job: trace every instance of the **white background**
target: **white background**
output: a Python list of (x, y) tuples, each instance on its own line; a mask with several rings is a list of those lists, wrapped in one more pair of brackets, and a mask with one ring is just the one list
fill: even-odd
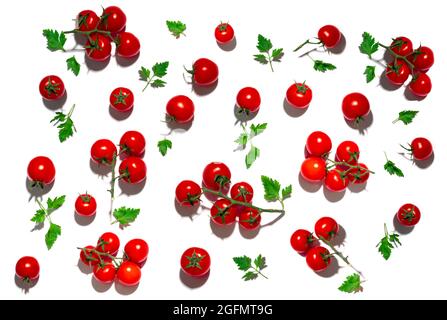
[[(445, 298), (445, 215), (443, 201), (445, 193), (443, 164), (447, 161), (445, 135), (445, 38), (445, 19), (439, 1), (379, 1), (259, 2), (229, 0), (224, 2), (194, 1), (115, 1), (128, 14), (127, 30), (136, 34), (142, 43), (140, 59), (129, 67), (119, 66), (114, 57), (102, 71), (87, 71), (82, 51), (74, 53), (83, 66), (78, 78), (66, 70), (65, 60), (73, 54), (47, 51), (41, 32), (43, 28), (70, 29), (78, 11), (90, 8), (99, 13), (101, 7), (113, 4), (100, 1), (43, 1), (9, 2), (2, 18), (3, 41), (0, 61), (3, 87), (1, 124), (2, 140), (2, 181), (0, 187), (2, 198), (0, 297), (23, 299), (37, 298), (160, 299), (296, 299), (319, 298), (352, 299), (379, 298)], [(287, 215), (274, 225), (262, 228), (256, 237), (247, 240), (236, 227), (229, 237), (221, 239), (211, 229), (207, 210), (191, 218), (178, 214), (174, 205), (174, 188), (183, 179), (201, 180), (203, 166), (212, 161), (224, 161), (232, 169), (233, 181), (246, 180), (255, 187), (255, 203), (267, 207), (262, 195), (261, 174), (272, 176), (284, 184), (293, 183), (293, 197), (286, 202)], [(415, 46), (422, 42), (434, 50), (436, 62), (429, 74), (433, 83), (433, 92), (424, 101), (408, 101), (403, 88), (390, 92), (381, 87), (378, 79), (366, 85), (363, 73), (365, 66), (372, 63), (357, 50), (364, 30), (387, 44), (392, 37), (403, 35), (411, 38)], [(140, 130), (148, 142), (145, 159), (148, 169), (148, 179), (143, 190), (132, 196), (120, 195), (115, 204), (142, 208), (136, 223), (124, 230), (109, 224), (108, 179), (102, 179), (91, 170), (89, 162), (91, 144), (97, 139), (108, 138), (117, 143), (126, 130)], [(334, 147), (343, 140), (352, 139), (360, 145), (361, 160), (378, 173), (371, 176), (365, 190), (358, 193), (348, 191), (339, 201), (322, 190), (310, 194), (300, 186), (298, 177), (306, 136), (314, 130), (323, 130), (331, 136)], [(78, 268), (78, 247), (95, 243), (104, 231), (117, 232), (123, 244), (135, 237), (145, 238), (150, 246), (150, 254), (139, 287), (132, 294), (114, 286), (107, 290), (92, 287), (91, 278)], [(341, 262), (339, 271), (329, 278), (316, 275), (307, 267), (305, 259), (293, 252), (289, 244), (290, 235), (298, 228), (312, 229), (316, 220), (327, 215), (334, 217), (347, 233), (342, 249), (366, 276), (363, 293), (350, 295), (339, 292), (336, 288), (351, 271)], [(44, 241), (45, 230), (30, 232), (34, 225), (30, 220), (37, 206), (25, 187), (27, 163), (38, 154), (53, 158), (57, 171), (56, 181), (48, 196), (67, 195), (66, 205), (53, 214), (53, 220), (62, 226), (62, 235), (51, 251), (47, 251)], [(261, 157), (250, 170), (245, 169), (243, 152), (233, 152), (240, 127), (234, 125), (233, 108), (237, 91), (248, 84), (259, 89), (263, 104), (253, 123), (268, 122), (268, 129), (253, 142), (261, 149)], [(64, 80), (69, 95), (63, 110), (77, 103), (73, 117), (78, 133), (62, 145), (58, 142), (56, 129), (49, 124), (54, 112), (44, 106), (38, 91), (39, 80), (47, 74), (57, 74)], [(319, 27), (329, 23), (337, 25), (346, 37), (346, 48), (341, 55), (313, 54), (317, 58), (336, 64), (337, 70), (323, 74), (313, 71), (311, 60), (291, 52), (299, 42), (316, 35)], [(374, 247), (382, 236), (384, 221), (393, 230), (393, 217), (397, 209), (405, 202), (417, 203), (422, 212), (422, 219), (413, 232), (400, 238), (403, 244), (386, 262)], [(164, 159), (155, 144), (169, 130), (162, 121), (167, 100), (178, 93), (191, 96), (196, 106), (195, 120), (189, 131), (172, 133), (173, 148)], [(212, 272), (202, 287), (190, 288), (179, 277), (179, 256), (189, 245), (207, 248), (212, 258)], [(200, 57), (207, 57), (219, 64), (219, 85), (212, 94), (198, 97), (182, 79), (182, 68)], [(363, 92), (370, 100), (374, 120), (366, 134), (361, 135), (345, 123), (341, 110), (342, 97), (353, 91)], [(419, 168), (399, 155), (399, 144), (409, 142), (419, 135), (432, 140), (436, 155), (434, 163), (427, 169)], [(294, 80), (307, 82), (313, 90), (314, 98), (307, 112), (297, 118), (285, 112), (283, 102), (286, 90)], [(14, 283), (14, 265), (22, 255), (34, 255), (41, 264), (41, 276), (37, 285), (26, 295)], [(253, 257), (260, 253), (267, 256), (269, 280), (243, 281), (231, 258), (243, 254)], [(136, 95), (134, 112), (125, 120), (118, 121), (109, 114), (108, 99), (110, 91), (118, 86), (128, 86)], [(284, 47), (285, 55), (281, 63), (275, 63), (275, 73), (253, 60), (258, 32), (270, 38), (275, 47)], [(138, 78), (138, 69), (165, 60), (170, 60), (166, 88), (141, 90), (144, 85)], [(96, 218), (87, 226), (78, 224), (74, 216), (74, 201), (78, 194), (87, 190), (96, 197), (99, 206)], [(214, 28), (221, 21), (230, 21), (236, 31), (237, 45), (233, 51), (222, 51), (214, 41)], [(187, 24), (186, 38), (174, 39), (164, 26), (167, 19), (180, 19)], [(391, 177), (383, 169), (384, 151), (404, 170), (406, 178)], [(421, 110), (412, 125), (390, 123), (402, 109)], [(264, 215), (264, 224), (276, 217)]]

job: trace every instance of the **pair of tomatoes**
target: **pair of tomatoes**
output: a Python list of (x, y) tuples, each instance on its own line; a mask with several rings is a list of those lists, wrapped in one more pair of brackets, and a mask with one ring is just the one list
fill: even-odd
[(147, 242), (141, 239), (133, 239), (125, 244), (123, 258), (119, 259), (116, 258), (120, 245), (120, 241), (117, 235), (111, 232), (106, 232), (98, 240), (96, 247), (91, 246), (87, 246), (81, 249), (80, 256), (80, 260), (87, 265), (93, 267), (93, 275), (96, 280), (105, 284), (113, 282), (116, 278), (122, 284), (126, 286), (134, 286), (138, 284), (141, 278), (141, 267), (143, 267), (147, 260), (149, 249)]
[(332, 217), (321, 217), (315, 224), (315, 234), (317, 238), (312, 235), (308, 230), (300, 229), (296, 230), (292, 235), (290, 239), (290, 243), (293, 249), (299, 253), (306, 256), (306, 261), (308, 265), (313, 271), (318, 272), (324, 271), (330, 265), (333, 256), (326, 248), (318, 245), (318, 239), (323, 239), (330, 242), (337, 234), (339, 230), (339, 225)]

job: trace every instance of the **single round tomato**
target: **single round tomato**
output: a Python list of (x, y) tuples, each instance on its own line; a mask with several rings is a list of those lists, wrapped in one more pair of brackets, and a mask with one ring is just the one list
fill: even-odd
[(199, 277), (203, 276), (209, 272), (211, 264), (211, 260), (208, 252), (204, 249), (196, 247), (191, 247), (182, 254), (180, 262), (181, 268), (187, 275), (194, 277)]
[(291, 85), (288, 89), (286, 93), (286, 99), (288, 103), (292, 106), (296, 108), (302, 109), (308, 107), (312, 99), (312, 91), (309, 86), (307, 86), (304, 81), (304, 83), (295, 83)]
[(259, 93), (258, 90), (252, 87), (246, 87), (241, 89), (238, 93), (236, 98), (237, 104), (241, 111), (245, 111), (247, 114), (250, 112), (254, 113), (258, 111), (260, 107), (261, 102), (261, 98)]
[(307, 252), (306, 259), (306, 261), (308, 265), (313, 271), (317, 272), (321, 272), (325, 270), (330, 264), (332, 260), (332, 256), (326, 248), (319, 246), (312, 248)]
[(86, 53), (87, 57), (94, 61), (102, 62), (110, 58), (112, 49), (111, 42), (110, 38), (99, 33), (93, 33), (89, 35), (89, 36), (85, 45)]
[(348, 171), (347, 176), (350, 182), (351, 182), (355, 184), (360, 184), (365, 183), (368, 179), (370, 174), (368, 168), (365, 164), (361, 163), (358, 163), (359, 168), (350, 168)]
[(332, 25), (326, 25), (322, 27), (321, 27), (318, 32), (318, 38), (323, 44), (326, 48), (332, 48), (336, 47), (339, 43), (341, 38), (341, 33), (338, 28)]
[(428, 95), (430, 93), (432, 86), (430, 77), (425, 73), (417, 73), (413, 78), (409, 86), (410, 91), (415, 95), (420, 97), (424, 97)]
[(216, 27), (215, 32), (215, 37), (217, 42), (221, 44), (226, 44), (230, 42), (234, 39), (234, 30), (232, 26), (228, 23), (221, 23)]
[(252, 187), (249, 183), (245, 182), (239, 182), (234, 184), (231, 188), (230, 193), (232, 199), (238, 201), (242, 202), (251, 203), (251, 202), (253, 198), (254, 191)]
[(201, 187), (195, 182), (190, 180), (184, 180), (179, 183), (176, 188), (175, 193), (175, 197), (177, 202), (182, 206), (186, 207), (190, 207), (199, 204), (202, 191)]
[(99, 255), (94, 251), (96, 250), (94, 246), (88, 245), (80, 250), (80, 259), (85, 265), (90, 266), (94, 266), (100, 263), (100, 259)]
[(97, 207), (97, 205), (96, 201), (94, 197), (86, 193), (87, 194), (82, 194), (78, 196), (75, 202), (75, 211), (78, 215), (83, 216), (91, 216), (95, 215)]
[(297, 229), (292, 235), (290, 239), (290, 243), (293, 249), (299, 253), (302, 254), (306, 253), (312, 246), (316, 241), (315, 237), (309, 232), (309, 231), (301, 229)]
[(134, 96), (131, 90), (127, 88), (123, 87), (119, 87), (115, 89), (114, 89), (110, 95), (109, 102), (110, 100), (110, 106), (116, 110), (120, 112), (127, 112), (131, 110), (133, 108), (134, 104)]
[(332, 239), (336, 236), (339, 230), (339, 226), (338, 224), (333, 218), (329, 217), (321, 217), (315, 224), (315, 233), (317, 237), (322, 238), (328, 241)]
[(347, 187), (349, 182), (349, 179), (347, 178), (343, 172), (337, 169), (332, 169), (327, 172), (324, 183), (326, 188), (331, 191), (334, 192), (340, 192), (344, 191)]
[(144, 136), (140, 132), (136, 131), (128, 131), (124, 133), (120, 140), (120, 153), (123, 152), (129, 156), (141, 157), (144, 154), (146, 142)]
[(143, 264), (147, 259), (149, 251), (149, 247), (146, 241), (142, 239), (132, 239), (125, 245), (124, 252), (127, 259), (128, 260), (135, 263), (139, 265)]
[(39, 186), (43, 188), (44, 184), (45, 185), (51, 184), (55, 180), (55, 176), (56, 172), (55, 167), (52, 161), (48, 157), (42, 156), (37, 156), (30, 161), (28, 165), (27, 172), (28, 179), (33, 182), (33, 186)]
[(96, 280), (104, 284), (108, 284), (113, 282), (115, 279), (116, 274), (116, 270), (115, 266), (111, 263), (106, 263), (103, 265), (96, 265), (94, 268), (93, 275)]
[(386, 76), (391, 83), (397, 85), (401, 85), (406, 82), (411, 72), (409, 67), (407, 63), (402, 60), (398, 60), (388, 64), (386, 70)]
[(391, 50), (397, 54), (405, 57), (412, 53), (413, 51), (413, 46), (411, 40), (406, 37), (401, 36), (403, 37), (398, 37), (394, 39), (390, 46)]
[(199, 86), (209, 86), (214, 84), (218, 79), (219, 72), (218, 67), (214, 62), (206, 58), (200, 58), (194, 62), (192, 70), (188, 72), (192, 74), (193, 83)]
[(177, 95), (169, 100), (166, 106), (166, 112), (168, 121), (173, 121), (181, 124), (189, 122), (193, 120), (195, 107), (193, 101), (189, 97), (182, 95)]
[(119, 282), (120, 283), (125, 286), (135, 286), (139, 284), (141, 277), (141, 271), (140, 267), (136, 264), (132, 262), (128, 261), (124, 261), (119, 267), (116, 275)]
[(325, 157), (328, 155), (332, 148), (332, 143), (330, 137), (325, 133), (321, 131), (315, 131), (308, 136), (306, 143), (306, 149), (308, 152), (310, 156), (317, 157)]
[(137, 157), (128, 157), (122, 161), (119, 167), (119, 173), (122, 179), (127, 182), (133, 184), (141, 183), (142, 181), (146, 179), (146, 172), (147, 170), (145, 162), (141, 159)]
[(424, 46), (420, 46), (419, 48), (414, 51), (413, 52), (408, 58), (411, 63), (413, 63), (415, 69), (419, 71), (424, 72), (428, 71), (432, 66), (434, 63), (434, 54), (432, 50), (428, 47)]
[(325, 177), (326, 173), (326, 163), (324, 159), (315, 157), (309, 157), (303, 161), (300, 172), (302, 177), (306, 180), (313, 183), (322, 181)]
[(65, 86), (61, 78), (55, 75), (50, 75), (45, 77), (41, 80), (41, 81), (39, 85), (39, 91), (42, 97), (47, 100), (57, 100), (63, 97), (65, 93)]
[(360, 151), (358, 146), (355, 142), (351, 141), (345, 141), (341, 143), (340, 143), (338, 147), (337, 148), (336, 155), (336, 159), (340, 162), (344, 162), (353, 165), (357, 164), (358, 160), (360, 156)]
[(115, 41), (117, 45), (116, 48), (116, 54), (124, 58), (132, 58), (138, 55), (140, 51), (140, 43), (138, 38), (133, 34), (129, 32), (122, 32), (117, 35)]
[(28, 256), (24, 256), (18, 260), (16, 264), (15, 271), (16, 275), (23, 281), (27, 283), (36, 280), (39, 276), (40, 271), (40, 267), (38, 261), (34, 257)]
[(342, 104), (342, 110), (345, 118), (350, 121), (356, 121), (357, 123), (364, 119), (364, 118), (370, 111), (370, 105), (368, 99), (363, 94), (356, 92), (348, 94), (344, 98)]
[(416, 225), (420, 220), (421, 216), (421, 213), (419, 209), (416, 205), (407, 203), (400, 207), (396, 215), (398, 222), (402, 225), (408, 227)]
[(98, 164), (111, 165), (113, 161), (117, 154), (117, 149), (114, 143), (111, 141), (107, 139), (101, 139), (99, 140), (98, 140), (92, 145), (91, 150), (91, 159)]
[(213, 205), (210, 210), (211, 218), (213, 222), (219, 225), (230, 225), (236, 222), (237, 212), (236, 207), (232, 205), (231, 201), (224, 199), (218, 199)]
[(90, 10), (83, 10), (78, 14), (77, 18), (76, 23), (78, 30), (83, 32), (95, 30), (98, 27), (100, 20), (96, 13), (94, 11)]
[(428, 159), (432, 154), (433, 152), (433, 148), (431, 143), (428, 139), (421, 137), (419, 137), (414, 139), (411, 143), (411, 152), (414, 159), (419, 161)]
[(96, 250), (100, 252), (107, 253), (114, 256), (117, 254), (120, 246), (120, 241), (117, 235), (111, 232), (107, 232), (102, 235), (99, 238), (97, 243)]
[(239, 220), (239, 225), (245, 229), (248, 230), (253, 230), (259, 228), (261, 221), (261, 215), (257, 209), (247, 207), (240, 213)]
[(127, 19), (125, 14), (119, 7), (115, 6), (109, 6), (103, 10), (101, 17), (101, 22), (99, 26), (99, 30), (109, 31), (112, 33), (118, 33), (124, 30), (126, 23)]
[(217, 191), (221, 189), (225, 189), (230, 183), (231, 179), (231, 174), (230, 170), (224, 163), (218, 162), (212, 162), (207, 165), (204, 170), (202, 176), (204, 185), (208, 188)]

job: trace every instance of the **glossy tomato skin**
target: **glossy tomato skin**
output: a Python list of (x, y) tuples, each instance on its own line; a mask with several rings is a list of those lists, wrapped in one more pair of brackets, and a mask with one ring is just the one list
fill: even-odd
[(182, 180), (177, 186), (175, 192), (175, 196), (176, 200), (181, 206), (188, 207), (194, 206), (200, 203), (200, 198), (202, 191), (201, 187), (195, 182), (190, 180)]
[(345, 162), (349, 164), (353, 165), (357, 164), (358, 161), (360, 156), (360, 151), (358, 146), (355, 142), (351, 141), (345, 141), (341, 143), (340, 143), (338, 147), (337, 148), (336, 155), (336, 159), (340, 162)]
[(397, 219), (400, 224), (404, 226), (409, 227), (416, 225), (420, 220), (421, 216), (421, 212), (417, 206), (413, 204), (408, 203), (401, 206), (396, 214)]
[(131, 90), (127, 88), (123, 87), (119, 87), (115, 89), (114, 89), (110, 95), (109, 101), (112, 108), (120, 112), (127, 112), (129, 111), (133, 108), (134, 104), (134, 96)]
[(120, 241), (117, 235), (111, 232), (107, 232), (105, 233), (99, 237), (96, 248), (97, 251), (107, 253), (112, 255), (115, 256), (118, 252), (120, 245)]
[(128, 131), (123, 134), (120, 140), (120, 152), (122, 152), (129, 156), (142, 157), (145, 151), (145, 147), (146, 143), (144, 136), (140, 132), (136, 131)]
[(326, 172), (326, 163), (324, 159), (317, 157), (309, 157), (303, 161), (300, 172), (302, 177), (306, 180), (312, 183), (320, 182), (321, 181), (325, 178)]
[(45, 185), (51, 184), (55, 179), (56, 170), (54, 165), (50, 158), (43, 156), (37, 156), (30, 161), (28, 165), (27, 171), (28, 179), (33, 182), (38, 184), (43, 187)]
[(15, 269), (16, 276), (20, 278), (22, 281), (27, 282), (38, 280), (40, 271), (40, 266), (38, 262), (34, 257), (28, 256), (24, 256), (17, 261)]
[(368, 167), (363, 163), (358, 163), (359, 168), (350, 168), (348, 171), (347, 176), (349, 180), (349, 181), (355, 184), (360, 184), (365, 183), (368, 179), (370, 174), (368, 170)]
[(323, 44), (326, 48), (332, 48), (336, 47), (339, 43), (341, 38), (341, 33), (338, 28), (332, 25), (326, 25), (322, 27), (321, 27), (318, 32), (318, 38)]
[(120, 266), (118, 270), (116, 275), (119, 282), (120, 283), (125, 286), (135, 286), (139, 284), (141, 277), (141, 271), (140, 267), (136, 264), (132, 262), (128, 261), (124, 261)]
[(166, 106), (166, 113), (169, 120), (174, 121), (181, 124), (186, 123), (192, 121), (194, 117), (194, 111), (195, 109), (193, 101), (188, 97), (183, 95), (175, 96), (169, 100)]
[(251, 203), (252, 199), (253, 199), (254, 191), (252, 187), (249, 183), (245, 182), (239, 182), (234, 184), (231, 188), (230, 193), (232, 199), (237, 201)]
[(336, 169), (332, 169), (327, 172), (324, 183), (325, 187), (329, 190), (333, 192), (340, 192), (344, 191), (347, 187), (349, 182), (349, 178), (345, 177), (341, 170)]
[(229, 168), (224, 163), (218, 162), (212, 162), (207, 165), (204, 170), (202, 175), (203, 179), (203, 184), (210, 189), (217, 191), (220, 189), (225, 189), (229, 184), (231, 180), (231, 172)]
[(99, 139), (92, 145), (90, 155), (91, 153), (91, 159), (95, 162), (99, 164), (103, 164), (108, 165), (112, 164), (114, 156), (115, 155), (117, 155), (117, 149), (114, 143), (111, 141), (107, 139)]
[(286, 99), (288, 103), (289, 104), (294, 107), (299, 109), (303, 109), (308, 107), (312, 99), (312, 91), (309, 86), (304, 83), (293, 83), (288, 89), (286, 93)]
[(432, 154), (433, 152), (433, 148), (431, 143), (428, 139), (421, 137), (419, 137), (414, 139), (411, 143), (411, 149), (412, 155), (414, 159), (420, 161), (428, 159)]
[(260, 227), (261, 219), (262, 217), (258, 210), (257, 210), (253, 208), (246, 207), (240, 214), (239, 219), (239, 225), (245, 229), (248, 230), (254, 230)]
[(100, 263), (99, 255), (95, 252), (94, 253), (95, 248), (94, 246), (88, 245), (82, 250), (81, 248), (80, 253), (80, 259), (85, 265), (90, 266), (94, 266)]
[(60, 99), (64, 96), (66, 89), (65, 91), (65, 86), (61, 78), (55, 75), (51, 75), (44, 77), (39, 84), (39, 91), (42, 97), (46, 100), (52, 101)]
[(306, 143), (306, 149), (308, 152), (310, 156), (317, 157), (324, 157), (328, 155), (332, 148), (332, 143), (330, 137), (325, 133), (321, 131), (315, 131), (308, 136)]
[(290, 239), (290, 243), (293, 249), (299, 253), (301, 254), (305, 254), (312, 246), (316, 241), (315, 237), (308, 231), (303, 229), (297, 229), (292, 235)]
[(399, 55), (406, 57), (406, 56), (410, 55), (413, 51), (413, 46), (411, 41), (409, 38), (401, 36), (394, 39), (390, 46), (392, 51)]
[(370, 105), (368, 99), (363, 94), (356, 92), (348, 94), (344, 98), (342, 104), (342, 110), (345, 118), (350, 121), (356, 121), (358, 122), (364, 118), (370, 111)]
[(77, 198), (75, 202), (75, 211), (78, 215), (87, 217), (92, 216), (96, 214), (97, 205), (96, 201), (94, 197), (88, 194), (82, 194), (77, 197)]
[(194, 62), (193, 67), (193, 81), (195, 85), (202, 86), (209, 86), (214, 84), (218, 79), (219, 72), (217, 64), (210, 60), (206, 58), (200, 58)]
[(134, 184), (140, 183), (146, 179), (146, 172), (147, 170), (145, 162), (141, 159), (137, 157), (128, 157), (122, 161), (119, 167), (119, 171), (120, 175), (124, 175), (123, 180), (129, 183)]
[(117, 44), (116, 51), (117, 55), (127, 59), (132, 58), (136, 56), (140, 53), (140, 43), (138, 38), (133, 34), (129, 32), (122, 32), (117, 35), (117, 36), (115, 40)]
[(137, 264), (141, 266), (142, 264), (146, 262), (148, 256), (149, 250), (149, 246), (145, 240), (141, 239), (131, 239), (125, 246), (124, 251), (125, 255), (128, 260)]
[(414, 77), (410, 83), (409, 88), (411, 92), (415, 95), (419, 97), (426, 97), (431, 91), (432, 85), (430, 77), (425, 73), (417, 73)]
[(332, 260), (332, 256), (331, 258), (329, 251), (326, 248), (319, 246), (312, 248), (307, 252), (306, 259), (306, 261), (308, 265), (313, 271), (317, 272), (321, 272), (325, 270), (330, 264)]
[(210, 210), (211, 216), (212, 221), (218, 225), (230, 225), (236, 222), (237, 212), (236, 207), (232, 205), (231, 201), (224, 199), (218, 199), (213, 205)]
[(228, 23), (220, 23), (215, 29), (214, 33), (216, 41), (220, 44), (227, 44), (233, 41), (235, 35), (233, 27)]
[(397, 60), (397, 61), (389, 63), (386, 69), (386, 73), (385, 73), (387, 78), (392, 84), (397, 85), (401, 85), (405, 83), (409, 77), (409, 76), (411, 72), (409, 67), (405, 61), (401, 60)]
[(431, 68), (434, 63), (434, 54), (432, 50), (428, 47), (424, 46), (421, 46), (412, 53), (408, 58), (410, 62), (412, 62), (416, 70), (423, 72), (427, 71)]
[(339, 230), (339, 226), (338, 224), (333, 218), (329, 217), (321, 217), (315, 224), (315, 233), (317, 237), (322, 238), (328, 241), (332, 239), (336, 236)]
[(76, 22), (77, 28), (81, 31), (85, 32), (86, 31), (91, 31), (97, 28), (99, 24), (100, 20), (96, 13), (94, 11), (90, 10), (83, 10), (78, 14)]
[(110, 58), (112, 48), (111, 44), (111, 40), (107, 37), (99, 33), (92, 33), (87, 41), (85, 45), (86, 50), (85, 50), (87, 57), (94, 61), (102, 62)]
[(253, 113), (258, 112), (260, 107), (261, 102), (261, 98), (259, 93), (258, 90), (252, 87), (244, 87), (238, 92), (236, 100), (239, 108), (246, 110)]
[(210, 271), (211, 261), (210, 256), (206, 250), (198, 247), (191, 247), (184, 252), (181, 257), (180, 262), (181, 268), (185, 274), (194, 277), (201, 277), (205, 275)]
[(116, 269), (112, 263), (107, 263), (103, 266), (97, 265), (94, 268), (93, 275), (96, 280), (101, 283), (106, 284), (112, 283), (115, 279), (116, 273)]
[(119, 7), (115, 6), (110, 6), (105, 8), (101, 17), (101, 23), (99, 26), (99, 30), (109, 31), (113, 34), (123, 31), (126, 25), (127, 19), (125, 14)]

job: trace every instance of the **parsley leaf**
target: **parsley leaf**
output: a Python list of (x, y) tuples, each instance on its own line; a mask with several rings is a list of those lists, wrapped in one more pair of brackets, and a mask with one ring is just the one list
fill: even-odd
[(250, 271), (246, 272), (243, 276), (242, 279), (246, 280), (244, 281), (254, 280), (258, 278), (258, 274), (254, 272)]
[(369, 59), (373, 53), (377, 52), (379, 47), (379, 43), (372, 36), (372, 35), (367, 32), (362, 33), (363, 40), (359, 47), (360, 52), (367, 55), (368, 55)]
[(149, 69), (144, 67), (143, 65), (138, 72), (139, 72), (140, 80), (144, 81), (148, 81), (149, 77), (150, 79), (150, 74), (151, 74)]
[(146, 68), (143, 65), (138, 72), (139, 72), (140, 80), (146, 82), (146, 85), (143, 89), (144, 92), (149, 85), (150, 85), (154, 88), (158, 88), (163, 87), (167, 84), (165, 81), (160, 78), (163, 78), (167, 73), (167, 71), (169, 64), (168, 60), (164, 62), (156, 63), (152, 66), (152, 76), (150, 69)]
[(349, 293), (353, 293), (361, 291), (362, 289), (360, 278), (360, 275), (356, 273), (353, 274), (348, 276), (342, 284), (338, 289), (339, 290), (343, 292)]
[(180, 21), (166, 21), (166, 24), (169, 30), (172, 34), (174, 36), (178, 39), (182, 34), (185, 35), (184, 32), (186, 29), (186, 24), (185, 24)]
[(169, 67), (169, 63), (168, 61), (164, 61), (166, 62), (156, 63), (157, 64), (153, 65), (152, 70), (155, 76), (160, 78), (164, 77), (167, 73), (168, 65)]
[(234, 141), (237, 143), (241, 146), (243, 147), (241, 148), (245, 148), (249, 138), (249, 136), (248, 134), (244, 132), (245, 133), (241, 133), (241, 135)]
[(268, 201), (274, 201), (279, 200), (280, 196), (279, 192), (280, 194), (281, 185), (278, 181), (264, 175), (260, 177), (264, 188), (264, 198)]
[(251, 137), (252, 137), (256, 136), (262, 133), (267, 127), (267, 123), (264, 123), (255, 125), (253, 123), (250, 127), (250, 129)]
[(288, 185), (288, 186), (282, 189), (281, 191), (282, 195), (282, 199), (285, 199), (290, 197), (292, 193), (292, 185)]
[(34, 223), (39, 224), (44, 223), (46, 217), (46, 213), (45, 210), (41, 209), (40, 209), (38, 210), (37, 210), (35, 215), (32, 217), (31, 221), (36, 222)]
[(47, 205), (48, 211), (53, 211), (59, 208), (64, 204), (66, 195), (62, 195), (64, 196), (55, 197), (54, 199), (48, 198), (47, 201)]
[(244, 271), (248, 271), (251, 267), (251, 258), (248, 257), (244, 255), (245, 256), (239, 257), (234, 257), (233, 260), (236, 264), (237, 265), (239, 270)]
[(254, 264), (257, 269), (261, 270), (267, 267), (266, 262), (266, 258), (259, 254), (255, 260), (254, 259)]
[(273, 48), (273, 46), (271, 42), (270, 39), (267, 38), (260, 34), (258, 36), (258, 41), (257, 48), (260, 52), (269, 53), (267, 52)]
[(61, 228), (59, 225), (52, 223), (50, 223), (50, 227), (45, 236), (45, 242), (47, 246), (48, 250), (50, 250), (59, 236), (61, 235)]
[(77, 61), (74, 55), (66, 60), (67, 66), (67, 70), (71, 70), (75, 76), (78, 76), (80, 71), (80, 65)]
[(59, 129), (59, 133), (58, 134), (60, 142), (64, 142), (76, 132), (76, 127), (75, 129), (74, 123), (71, 118), (73, 112), (75, 107), (75, 105), (74, 104), (67, 115), (66, 115), (62, 112), (56, 112), (56, 114), (52, 120), (49, 122), (54, 124)]
[(157, 145), (159, 149), (159, 151), (164, 157), (167, 153), (168, 149), (172, 149), (172, 143), (171, 141), (167, 139), (162, 139), (164, 140), (160, 140)]
[(116, 220), (114, 223), (118, 222), (120, 225), (125, 226), (135, 221), (140, 212), (140, 209), (132, 208), (128, 208), (123, 206), (123, 207), (118, 208), (113, 211), (113, 216), (114, 216)]
[(284, 54), (283, 48), (277, 48), (273, 49), (273, 46), (271, 40), (267, 38), (260, 34), (258, 34), (257, 43), (257, 48), (260, 54), (254, 54), (254, 59), (262, 64), (269, 64), (273, 73), (272, 61), (279, 62)]
[[(250, 133), (247, 132), (245, 125), (241, 125), (244, 131), (235, 141), (238, 145), (244, 149), (249, 141), (250, 141), (256, 136), (262, 133), (267, 127), (267, 123), (263, 123), (261, 124), (252, 124), (250, 127)], [(251, 147), (248, 153), (246, 154), (245, 159), (246, 168), (249, 169), (255, 161), (260, 155), (260, 149), (255, 146), (251, 143)]]
[(372, 81), (375, 77), (375, 66), (367, 66), (363, 74), (366, 76), (366, 82), (368, 83)]
[(408, 110), (404, 110), (404, 111), (399, 112), (399, 117), (395, 120), (392, 122), (395, 123), (401, 121), (406, 125), (410, 124), (418, 113), (419, 111)]
[(43, 36), (46, 38), (47, 42), (47, 48), (51, 51), (56, 51), (60, 50), (65, 51), (64, 49), (64, 45), (66, 41), (66, 37), (64, 33), (62, 32), (59, 33), (58, 31), (50, 29), (44, 29), (43, 32)]
[(47, 204), (47, 208), (44, 207), (42, 203), (38, 200), (35, 201), (39, 204), (39, 208), (31, 219), (31, 220), (37, 224), (43, 224), (47, 218), (50, 223), (50, 227), (45, 236), (45, 242), (47, 246), (48, 250), (52, 247), (56, 240), (61, 234), (61, 228), (59, 225), (55, 224), (51, 221), (49, 217), (53, 211), (59, 208), (64, 204), (65, 200), (65, 195), (62, 196), (56, 197), (54, 199), (48, 198), (46, 204)]
[(325, 72), (329, 70), (335, 70), (336, 68), (336, 66), (330, 63), (327, 63), (321, 60), (315, 60), (314, 63), (314, 70), (319, 71), (324, 73)]
[(246, 168), (249, 169), (255, 161), (260, 155), (260, 151), (257, 147), (253, 146), (250, 149), (249, 153), (246, 155), (245, 160)]
[(404, 177), (404, 174), (401, 169), (398, 168), (395, 164), (395, 163), (389, 160), (388, 159), (384, 166), (384, 169), (391, 175), (395, 175), (399, 177)]
[(262, 64), (266, 64), (270, 61), (268, 61), (266, 56), (262, 54), (255, 54), (254, 57), (254, 59)]
[(245, 255), (240, 257), (234, 257), (233, 260), (238, 267), (238, 270), (244, 271), (244, 274), (241, 278), (246, 281), (257, 279), (259, 275), (260, 275), (267, 279), (267, 277), (260, 272), (267, 267), (266, 262), (266, 258), (259, 254), (254, 260), (252, 265), (252, 259)]
[(385, 231), (385, 235), (380, 241), (377, 245), (378, 249), (378, 250), (382, 255), (385, 260), (387, 260), (391, 257), (392, 249), (396, 248), (401, 244), (399, 239), (399, 235), (396, 233), (389, 234), (385, 223), (384, 227)]

